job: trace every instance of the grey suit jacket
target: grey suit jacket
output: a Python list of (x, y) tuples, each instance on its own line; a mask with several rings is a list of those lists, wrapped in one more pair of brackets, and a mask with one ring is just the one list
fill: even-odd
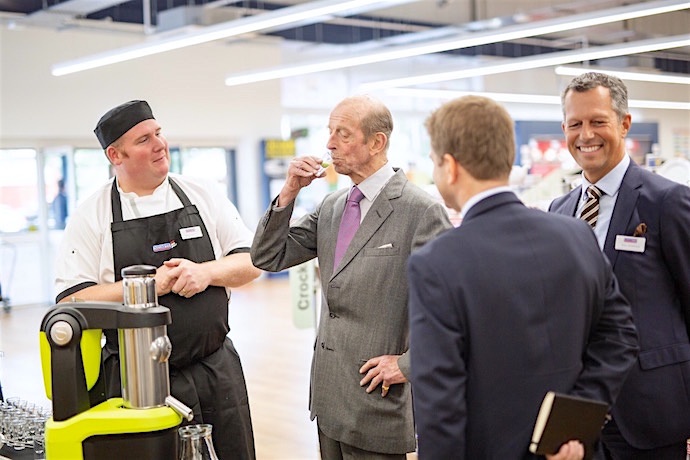
[[(690, 326), (690, 188), (676, 183), (643, 169), (631, 162), (621, 184), (604, 245), (604, 252), (611, 262), (622, 291), (631, 304), (633, 315), (639, 334), (640, 352), (637, 363), (628, 378), (611, 413), (625, 439), (635, 448), (646, 449), (683, 442), (690, 434), (690, 342), (686, 325)], [(632, 236), (637, 226), (643, 223), (648, 227), (645, 234), (646, 245), (643, 253), (615, 250), (616, 235)], [(551, 203), (550, 211), (573, 216), (576, 211), (581, 191), (579, 187)]]
[(370, 208), (338, 267), (333, 268), (334, 254), (338, 230), (348, 190), (341, 190), (328, 195), (313, 213), (305, 216), (291, 227), (290, 220), (293, 204), (280, 211), (269, 209), (259, 224), (251, 250), (252, 262), (259, 268), (270, 271), (280, 271), (318, 256), (323, 300), (312, 365), (310, 402), (311, 418), (318, 417), (319, 428), (329, 437), (365, 450), (386, 453), (407, 453), (415, 449), (410, 383), (393, 385), (384, 399), (379, 390), (369, 394), (358, 384), (362, 377), (357, 370), (370, 358), (382, 355), (405, 355), (398, 360), (403, 373), (409, 375), (408, 329), (406, 262), (410, 253), (451, 226), (446, 210), (427, 193), (407, 181), (403, 172), (399, 169), (381, 191)]

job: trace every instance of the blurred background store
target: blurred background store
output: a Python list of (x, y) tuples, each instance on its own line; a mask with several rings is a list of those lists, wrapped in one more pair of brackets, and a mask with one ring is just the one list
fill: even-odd
[[(441, 0), (317, 0), (313, 1), (151, 0), (0, 0), (0, 294), (4, 311), (0, 315), (0, 381), (6, 391), (42, 400), (34, 338), (42, 312), (52, 304), (54, 252), (71, 213), (94, 189), (110, 177), (110, 167), (92, 131), (102, 112), (131, 98), (148, 100), (171, 146), (172, 172), (211, 178), (226, 191), (251, 229), (255, 226), (271, 198), (280, 189), (289, 159), (296, 155), (321, 155), (326, 147), (328, 112), (339, 100), (350, 94), (367, 91), (390, 106), (396, 122), (389, 155), (392, 165), (402, 167), (413, 181), (435, 194), (424, 119), (439, 103), (467, 92), (481, 93), (503, 102), (516, 121), (516, 160), (512, 183), (526, 204), (542, 208), (576, 183), (578, 171), (566, 149), (561, 131), (560, 90), (581, 69), (626, 72), (633, 123), (627, 150), (635, 161), (686, 184), (690, 177), (690, 1)], [(290, 320), (290, 287), (286, 277), (266, 277), (236, 293), (229, 319), (247, 370), (250, 394), (256, 418), (285, 417), (282, 436), (290, 441), (306, 436), (307, 455), (286, 444), (277, 449), (285, 455), (259, 458), (315, 458), (315, 428), (308, 420), (306, 404), (313, 329), (297, 330)], [(348, 183), (329, 170), (327, 177), (301, 195), (297, 212), (308, 212), (327, 193)], [(259, 428), (258, 443), (270, 443), (269, 429)], [(297, 402), (283, 403), (283, 391), (296, 394)], [(171, 50), (153, 54), (155, 45), (167, 45)], [(124, 52), (146, 55), (122, 61)], [(287, 420), (301, 427), (295, 435)], [(284, 340), (279, 344), (269, 338), (277, 334)], [(299, 360), (283, 367), (283, 360)]]

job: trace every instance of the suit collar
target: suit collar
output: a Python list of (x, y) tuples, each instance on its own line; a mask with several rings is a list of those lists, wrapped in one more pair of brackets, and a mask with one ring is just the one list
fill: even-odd
[(403, 190), (407, 182), (407, 178), (403, 170), (399, 168), (393, 168), (395, 173), (388, 181), (381, 190), (380, 194), (385, 194), (387, 200), (398, 198), (402, 195)]
[(474, 205), (479, 202), (489, 197), (500, 193), (512, 191), (508, 184), (504, 186), (499, 186), (488, 189), (475, 194), (468, 199), (463, 206), (460, 213), (460, 218), (463, 219)]
[(468, 211), (462, 221), (463, 224), (482, 214), (492, 210), (497, 207), (507, 204), (523, 204), (512, 191), (505, 191), (485, 198), (474, 204)]

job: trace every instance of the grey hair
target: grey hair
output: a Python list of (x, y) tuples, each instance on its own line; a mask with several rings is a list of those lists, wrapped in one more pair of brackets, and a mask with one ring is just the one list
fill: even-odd
[(627, 88), (623, 81), (617, 77), (606, 74), (595, 72), (589, 72), (580, 75), (574, 78), (563, 91), (561, 95), (561, 102), (564, 118), (565, 116), (565, 98), (570, 91), (585, 92), (600, 86), (609, 89), (612, 107), (620, 121), (628, 114), (628, 95)]

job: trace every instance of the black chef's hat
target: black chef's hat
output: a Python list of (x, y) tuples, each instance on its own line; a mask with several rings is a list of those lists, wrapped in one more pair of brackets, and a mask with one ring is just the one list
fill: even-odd
[(155, 118), (149, 105), (146, 101), (138, 100), (133, 100), (120, 105), (110, 110), (101, 117), (94, 131), (103, 149), (105, 149), (129, 130), (142, 121)]

